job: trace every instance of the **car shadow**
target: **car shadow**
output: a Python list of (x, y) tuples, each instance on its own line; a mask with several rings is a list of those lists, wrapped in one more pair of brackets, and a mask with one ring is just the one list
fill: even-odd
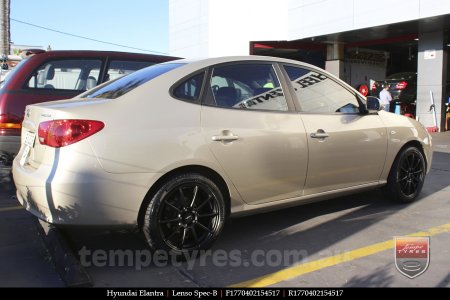
[(11, 192), (14, 190), (14, 186), (11, 172), (11, 168), (6, 166), (0, 166), (0, 192)]
[[(229, 220), (226, 225), (223, 233), (211, 250), (202, 252), (195, 256), (188, 257), (186, 261), (172, 260), (169, 256), (155, 264), (155, 253), (150, 252), (141, 234), (126, 230), (83, 228), (62, 228), (61, 230), (78, 259), (84, 259), (82, 265), (92, 277), (96, 286), (192, 286), (226, 286), (263, 276), (296, 264), (331, 256), (376, 242), (381, 242), (403, 233), (399, 231), (393, 225), (390, 232), (378, 235), (376, 240), (370, 240), (371, 237), (354, 238), (355, 235), (400, 212), (410, 205), (394, 204), (387, 200), (379, 189), (372, 191), (277, 211)], [(450, 186), (450, 153), (435, 153), (432, 169), (428, 175), (421, 195), (418, 200), (411, 205), (419, 204), (431, 195)], [(392, 278), (385, 273), (374, 276), (353, 278), (348, 282), (348, 286), (389, 286)], [(83, 256), (83, 249), (90, 251), (89, 262)], [(95, 255), (102, 257), (101, 263), (93, 261)], [(330, 250), (332, 246), (338, 250)]]
[(387, 264), (382, 267), (376, 268), (371, 274), (363, 276), (356, 275), (350, 278), (344, 287), (389, 287), (394, 277), (388, 270), (393, 264)]

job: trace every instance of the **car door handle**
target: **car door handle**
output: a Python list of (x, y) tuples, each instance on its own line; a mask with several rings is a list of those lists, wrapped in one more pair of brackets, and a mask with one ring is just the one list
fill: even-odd
[(235, 135), (214, 135), (216, 136), (212, 136), (212, 140), (215, 141), (223, 141), (225, 142), (230, 141), (234, 141), (239, 139), (239, 137)]
[(328, 135), (323, 129), (318, 129), (316, 133), (311, 133), (310, 136), (311, 138), (315, 138), (322, 139), (329, 137), (329, 133)]

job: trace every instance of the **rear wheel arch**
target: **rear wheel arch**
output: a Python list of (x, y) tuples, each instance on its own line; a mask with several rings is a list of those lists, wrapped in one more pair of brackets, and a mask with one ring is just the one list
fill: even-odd
[(205, 176), (214, 182), (219, 188), (221, 192), (225, 202), (226, 208), (226, 216), (230, 215), (231, 207), (230, 193), (226, 183), (222, 176), (212, 169), (204, 166), (198, 165), (190, 165), (177, 168), (170, 171), (165, 174), (154, 183), (147, 193), (142, 202), (139, 210), (137, 222), (138, 222), (138, 228), (141, 229), (143, 225), (147, 206), (153, 197), (164, 184), (170, 179), (183, 174), (194, 173)]

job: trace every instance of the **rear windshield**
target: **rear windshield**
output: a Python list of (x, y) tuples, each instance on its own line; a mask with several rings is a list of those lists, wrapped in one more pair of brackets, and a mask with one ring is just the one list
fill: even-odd
[(101, 98), (114, 99), (119, 97), (160, 75), (179, 67), (183, 65), (182, 63), (169, 63), (165, 64), (159, 64), (155, 65), (142, 69), (113, 81), (106, 85), (95, 88), (84, 93), (78, 97), (85, 98)]

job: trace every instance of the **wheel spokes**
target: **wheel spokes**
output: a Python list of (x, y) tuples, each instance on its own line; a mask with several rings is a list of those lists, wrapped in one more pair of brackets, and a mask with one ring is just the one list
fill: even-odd
[(421, 166), (421, 159), (419, 158), (417, 158), (416, 162), (412, 168), (414, 170), (421, 169), (420, 164)]
[(202, 207), (213, 199), (212, 195), (208, 194), (208, 198), (204, 201), (198, 206), (195, 208), (198, 210), (200, 210)]
[(213, 217), (217, 216), (218, 214), (217, 212), (213, 212), (211, 213), (198, 215), (198, 218), (202, 218)]
[(166, 200), (165, 203), (166, 204), (171, 208), (179, 213), (181, 213), (181, 210)]
[(402, 165), (400, 167), (397, 181), (400, 185), (400, 189), (404, 194), (408, 196), (412, 195), (417, 192), (418, 189), (423, 178), (423, 162), (420, 156), (419, 156), (414, 153), (410, 153), (403, 161)]
[(403, 173), (407, 173), (408, 172), (408, 168), (403, 166), (400, 168), (400, 171)]
[(412, 185), (410, 181), (408, 181), (407, 186), (407, 191), (408, 191), (407, 195), (408, 195), (412, 194), (411, 189), (412, 191)]
[(196, 199), (198, 191), (198, 187), (197, 184), (194, 188), (192, 199), (191, 204), (190, 202), (190, 207), (192, 208)]
[(406, 175), (401, 174), (405, 177), (403, 177), (397, 181), (399, 182), (399, 183), (403, 181), (407, 180), (407, 175), (405, 174)]
[(167, 246), (178, 251), (183, 250), (198, 249), (210, 239), (217, 229), (217, 222), (214, 218), (220, 215), (219, 208), (216, 196), (207, 185), (199, 184), (196, 182), (188, 182), (173, 187), (166, 195), (158, 215), (158, 223), (161, 236)]
[(407, 160), (407, 168), (410, 169), (411, 169), (411, 167), (413, 163), (412, 163), (414, 160), (414, 155), (409, 155), (406, 160)]
[(211, 234), (212, 234), (214, 233), (210, 230), (212, 229), (210, 229), (202, 224), (203, 223), (197, 222), (196, 224), (202, 229), (205, 231), (206, 231)]
[(161, 224), (165, 224), (170, 223), (178, 222), (182, 219), (179, 217), (176, 218), (163, 220), (159, 220), (160, 225)]
[(180, 241), (179, 247), (177, 248), (182, 249), (183, 249), (183, 245), (185, 244), (186, 237), (188, 228), (184, 228), (182, 235), (182, 237)]
[(183, 187), (179, 187), (178, 190), (179, 195), (182, 207), (185, 208), (187, 207), (186, 198), (183, 191)]
[(166, 244), (171, 243), (171, 238), (172, 238), (177, 234), (180, 232), (178, 230), (174, 230), (168, 237), (164, 238), (164, 239), (166, 243)]

